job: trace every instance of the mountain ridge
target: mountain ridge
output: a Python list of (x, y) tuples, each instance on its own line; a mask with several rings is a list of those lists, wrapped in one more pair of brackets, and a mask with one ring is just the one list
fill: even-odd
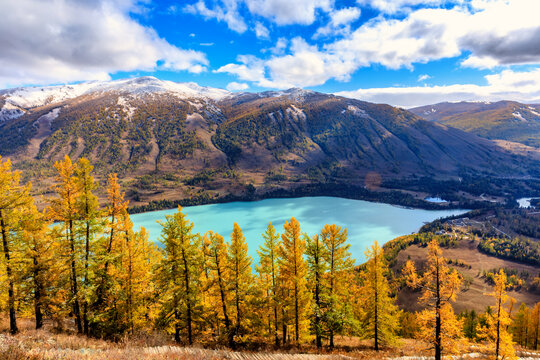
[(32, 104), (19, 116), (0, 121), (0, 155), (10, 157), (17, 168), (26, 170), (28, 179), (34, 182), (38, 192), (46, 193), (52, 182), (51, 164), (67, 154), (73, 158), (88, 157), (95, 165), (98, 178), (103, 180), (108, 172), (118, 172), (134, 205), (143, 205), (153, 200), (190, 198), (204, 194), (211, 199), (231, 195), (242, 195), (255, 191), (259, 194), (317, 184), (330, 184), (365, 187), (375, 175), (376, 183), (405, 178), (459, 179), (464, 176), (517, 177), (534, 177), (540, 174), (540, 153), (527, 147), (490, 141), (444, 125), (424, 120), (408, 111), (383, 104), (376, 104), (307, 90), (295, 89), (257, 93), (233, 93), (223, 90), (166, 82), (150, 77), (101, 83), (85, 84), (66, 95), (64, 86), (54, 88), (60, 95), (51, 99), (49, 90), (38, 89), (3, 91), (2, 102), (14, 105)]
[(452, 103), (446, 102), (409, 109), (413, 113), (430, 121), (434, 121), (466, 131), (490, 139), (498, 139), (516, 142), (535, 147), (540, 147), (540, 105), (519, 103), (518, 101), (505, 101), (477, 103), (475, 102), (464, 102)]

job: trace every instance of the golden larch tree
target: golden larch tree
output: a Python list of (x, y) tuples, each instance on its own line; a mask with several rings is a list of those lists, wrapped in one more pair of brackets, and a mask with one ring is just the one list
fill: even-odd
[(88, 316), (91, 287), (90, 270), (90, 264), (92, 260), (91, 255), (95, 255), (94, 243), (98, 234), (101, 230), (102, 226), (102, 217), (97, 196), (93, 193), (97, 188), (98, 184), (94, 180), (92, 175), (93, 167), (87, 158), (80, 158), (75, 171), (76, 179), (79, 190), (79, 195), (76, 201), (76, 205), (79, 216), (79, 225), (77, 228), (79, 236), (82, 240), (84, 248), (84, 269), (82, 286), (83, 326), (83, 331), (85, 335), (89, 335), (89, 321)]
[(57, 173), (56, 178), (56, 184), (53, 188), (57, 195), (57, 197), (50, 199), (50, 204), (47, 209), (48, 215), (51, 220), (62, 222), (63, 226), (64, 237), (67, 243), (66, 249), (70, 264), (70, 282), (72, 313), (74, 314), (78, 333), (83, 333), (83, 327), (80, 306), (80, 292), (79, 294), (81, 249), (76, 234), (76, 223), (79, 218), (79, 214), (77, 206), (77, 200), (80, 194), (80, 188), (75, 176), (78, 167), (71, 160), (68, 155), (65, 155), (64, 160), (54, 164)]
[(403, 270), (408, 286), (412, 288), (420, 288), (423, 293), (419, 300), (427, 308), (417, 315), (420, 327), (419, 337), (432, 345), (435, 352), (435, 360), (441, 360), (443, 351), (452, 352), (456, 351), (457, 339), (462, 338), (462, 326), (455, 316), (451, 303), (455, 301), (463, 280), (458, 272), (448, 267), (446, 259), (442, 255), (442, 251), (434, 238), (428, 245), (428, 256), (426, 269), (422, 275), (418, 275), (413, 261), (407, 261)]
[(308, 326), (309, 300), (310, 296), (307, 287), (307, 264), (304, 255), (306, 248), (306, 242), (303, 238), (301, 231), (299, 222), (293, 217), (289, 222), (286, 221), (284, 225), (284, 232), (281, 236), (282, 240), (282, 245), (279, 250), (280, 264), (280, 279), (283, 290), (283, 304), (294, 321), (294, 328), (295, 340), (297, 347), (303, 340), (307, 331)]
[(499, 273), (494, 276), (494, 291), (488, 295), (494, 298), (496, 303), (491, 312), (487, 313), (486, 324), (478, 329), (478, 337), (487, 341), (494, 350), (495, 360), (504, 359), (512, 360), (517, 359), (513, 345), (512, 336), (507, 330), (512, 321), (508, 312), (505, 306), (509, 299), (506, 291), (507, 279), (505, 272), (501, 269)]
[(244, 236), (242, 230), (236, 222), (233, 225), (233, 230), (227, 258), (227, 262), (230, 276), (230, 281), (229, 285), (232, 292), (232, 301), (231, 312), (235, 318), (234, 327), (234, 336), (243, 336), (250, 328), (250, 324), (245, 322), (250, 321), (249, 316), (251, 313), (250, 303), (251, 299), (252, 286), (254, 279), (251, 270), (252, 259), (248, 252), (248, 247)]
[(273, 324), (272, 328), (275, 345), (279, 346), (278, 327), (278, 308), (279, 304), (278, 283), (278, 269), (279, 265), (278, 252), (281, 245), (280, 237), (272, 223), (270, 221), (266, 230), (262, 235), (264, 242), (259, 248), (258, 252), (260, 259), (260, 265), (257, 269), (259, 273), (267, 277), (269, 281), (269, 286), (268, 307), (270, 311), (269, 316), (273, 317)]
[(200, 317), (202, 309), (200, 305), (200, 293), (201, 289), (200, 274), (203, 270), (202, 256), (200, 242), (201, 237), (193, 233), (193, 223), (188, 220), (180, 206), (177, 211), (174, 215), (166, 215), (166, 222), (159, 222), (162, 226), (161, 241), (164, 246), (164, 254), (159, 273), (162, 292), (161, 296), (165, 306), (162, 310), (161, 320), (167, 324), (171, 323), (170, 319), (173, 314), (172, 324), (174, 328), (174, 340), (179, 343), (182, 328), (186, 329), (187, 343), (192, 344), (194, 340), (194, 325)]
[(390, 295), (390, 288), (387, 277), (389, 269), (385, 258), (383, 249), (379, 246), (377, 240), (365, 253), (367, 259), (366, 268), (363, 274), (363, 282), (361, 290), (363, 297), (362, 302), (365, 316), (363, 320), (366, 330), (365, 335), (369, 338), (374, 339), (374, 349), (378, 352), (380, 344), (389, 344), (394, 342), (396, 338), (396, 333), (399, 328), (399, 310), (395, 304), (393, 299)]
[(321, 243), (319, 235), (315, 235), (311, 238), (306, 235), (307, 248), (306, 251), (308, 266), (308, 280), (309, 287), (313, 295), (313, 310), (311, 315), (312, 319), (311, 324), (311, 330), (315, 335), (317, 349), (322, 348), (322, 340), (324, 331), (323, 326), (323, 319), (325, 308), (325, 303), (323, 299), (323, 293), (325, 290), (324, 277), (326, 270), (326, 263), (324, 260), (323, 253), (325, 249)]
[(351, 302), (350, 285), (353, 281), (353, 273), (354, 261), (351, 257), (350, 248), (350, 244), (347, 244), (347, 229), (334, 224), (326, 224), (323, 228), (320, 235), (322, 244), (324, 248), (322, 256), (327, 268), (325, 275), (325, 281), (327, 289), (328, 303), (328, 307), (325, 317), (325, 324), (327, 328), (330, 342), (330, 348), (334, 347), (334, 336), (343, 332), (351, 321), (353, 316)]
[(234, 346), (234, 334), (232, 330), (232, 326), (228, 306), (231, 301), (231, 294), (228, 285), (230, 282), (230, 273), (227, 261), (228, 246), (224, 239), (220, 234), (209, 231), (208, 236), (209, 244), (207, 248), (207, 264), (209, 271), (208, 277), (210, 282), (209, 287), (210, 293), (215, 300), (215, 304), (219, 304), (221, 310), (221, 314), (220, 318), (223, 319), (225, 330), (229, 346)]

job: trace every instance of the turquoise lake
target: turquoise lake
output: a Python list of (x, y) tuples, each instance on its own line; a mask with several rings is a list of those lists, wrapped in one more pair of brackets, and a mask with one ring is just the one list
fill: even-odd
[[(254, 262), (258, 261), (257, 250), (262, 243), (262, 234), (265, 230), (270, 220), (278, 231), (282, 232), (284, 222), (294, 216), (300, 223), (302, 231), (312, 235), (320, 232), (324, 225), (333, 223), (347, 228), (351, 252), (358, 265), (365, 260), (364, 250), (376, 240), (382, 244), (396, 237), (416, 232), (424, 223), (443, 217), (464, 213), (466, 210), (427, 210), (407, 208), (386, 204), (332, 197), (303, 197), (303, 198), (269, 199), (252, 202), (237, 202), (186, 207), (182, 210), (193, 223), (195, 232), (203, 233), (209, 230), (217, 232), (229, 241), (234, 221), (239, 224), (243, 231), (247, 241), (250, 255), (254, 258)], [(144, 226), (149, 232), (150, 240), (158, 241), (162, 227), (156, 221), (165, 219), (165, 215), (172, 215), (177, 209), (172, 209), (136, 214), (131, 216), (135, 229)]]

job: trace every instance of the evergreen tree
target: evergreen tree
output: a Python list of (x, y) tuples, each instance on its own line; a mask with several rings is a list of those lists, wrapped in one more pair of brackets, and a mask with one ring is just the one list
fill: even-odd
[(328, 269), (325, 276), (328, 296), (328, 308), (325, 317), (325, 323), (329, 333), (330, 347), (334, 347), (334, 336), (342, 332), (347, 324), (351, 322), (352, 316), (351, 306), (350, 285), (353, 281), (353, 271), (354, 261), (351, 257), (350, 250), (350, 244), (347, 244), (347, 230), (340, 227), (334, 224), (330, 225), (326, 224), (322, 230), (320, 236), (324, 251), (321, 253), (324, 261), (327, 265)]
[(448, 267), (446, 259), (442, 256), (442, 252), (436, 240), (432, 240), (428, 245), (428, 253), (427, 268), (420, 277), (417, 273), (413, 262), (408, 261), (403, 270), (409, 287), (422, 289), (423, 294), (419, 301), (428, 307), (417, 316), (421, 329), (419, 334), (420, 338), (433, 345), (435, 353), (435, 360), (441, 360), (443, 351), (451, 352), (455, 350), (456, 340), (461, 337), (462, 327), (455, 315), (451, 304), (456, 298), (462, 282), (461, 276), (454, 270)]
[(306, 248), (306, 243), (302, 236), (299, 222), (294, 217), (288, 222), (286, 221), (284, 225), (284, 233), (281, 235), (282, 239), (282, 245), (279, 250), (280, 264), (280, 279), (282, 286), (283, 305), (285, 306), (284, 311), (289, 312), (294, 322), (294, 328), (295, 340), (297, 347), (306, 335), (309, 306), (309, 295), (306, 278), (307, 272), (307, 265), (303, 256)]
[(365, 312), (364, 324), (366, 325), (366, 335), (370, 338), (374, 338), (374, 349), (378, 352), (380, 343), (387, 344), (394, 342), (399, 325), (398, 322), (398, 316), (399, 311), (393, 300), (390, 296), (390, 289), (387, 278), (388, 268), (384, 255), (383, 249), (375, 242), (365, 253), (367, 259), (366, 268), (363, 278), (363, 286), (360, 290), (364, 296), (362, 301)]
[(529, 327), (531, 315), (530, 309), (525, 305), (527, 304), (522, 303), (519, 308), (511, 327), (512, 328), (513, 338), (516, 343), (523, 347), (528, 347)]

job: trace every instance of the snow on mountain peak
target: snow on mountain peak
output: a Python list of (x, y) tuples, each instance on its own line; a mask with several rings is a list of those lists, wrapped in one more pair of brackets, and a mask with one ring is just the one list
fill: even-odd
[(40, 87), (26, 87), (10, 89), (0, 91), (0, 96), (3, 97), (5, 104), (0, 110), (0, 120), (6, 120), (24, 115), (25, 110), (36, 107), (59, 102), (75, 98), (82, 95), (87, 95), (110, 92), (127, 93), (135, 96), (158, 93), (168, 93), (181, 97), (209, 99), (217, 101), (232, 94), (228, 90), (200, 86), (195, 83), (179, 83), (170, 81), (160, 80), (151, 76), (143, 77), (109, 81), (97, 81), (85, 82), (77, 84)]

